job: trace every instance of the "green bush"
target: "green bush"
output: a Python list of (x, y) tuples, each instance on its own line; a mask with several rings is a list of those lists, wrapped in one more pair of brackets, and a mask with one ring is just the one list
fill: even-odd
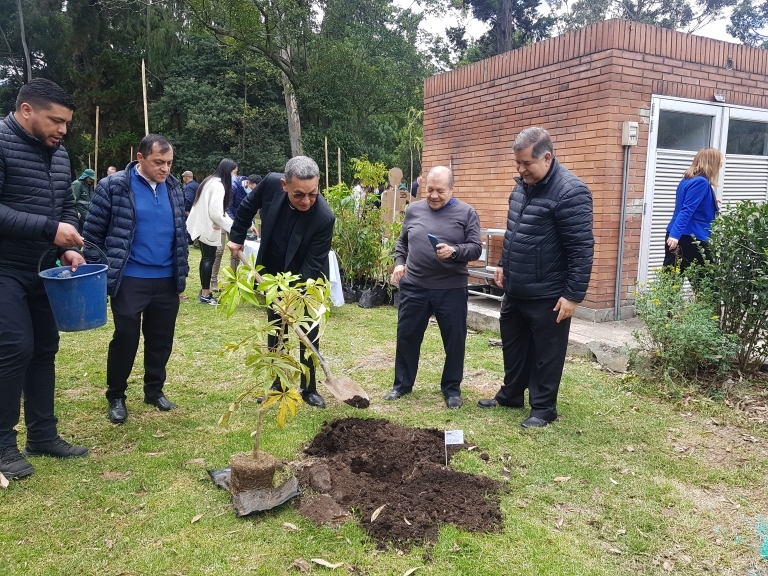
[(728, 207), (714, 220), (710, 242), (713, 262), (708, 266), (707, 274), (716, 288), (715, 296), (720, 305), (720, 327), (724, 332), (733, 335), (738, 345), (736, 360), (739, 369), (745, 373), (753, 372), (763, 364), (768, 355), (768, 205), (745, 201)]
[[(676, 267), (656, 270), (656, 279), (636, 288), (636, 313), (643, 321), (645, 330), (633, 332), (643, 354), (634, 354), (634, 362), (643, 361), (653, 376), (668, 379), (694, 379), (703, 371), (726, 369), (735, 349), (732, 338), (721, 331), (716, 308), (706, 296), (695, 296), (685, 284), (685, 277)], [(687, 270), (696, 273), (694, 265)]]

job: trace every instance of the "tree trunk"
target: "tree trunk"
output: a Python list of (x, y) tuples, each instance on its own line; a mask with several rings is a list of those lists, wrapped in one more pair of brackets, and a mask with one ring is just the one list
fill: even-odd
[(284, 90), (289, 136), (292, 156), (296, 156), (303, 155), (303, 147), (301, 135), (301, 126), (295, 92), (286, 74), (282, 73), (282, 78)]
[(32, 70), (30, 54), (26, 40), (25, 30), (21, 0), (17, 0), (17, 6), (19, 18), (20, 34), (25, 58), (27, 74), (27, 82), (32, 81)]
[(501, 0), (497, 20), (498, 27), (497, 32), (497, 55), (513, 49), (513, 30), (514, 26), (512, 20), (512, 4), (513, 0)]
[[(303, 145), (301, 135), (301, 125), (297, 102), (294, 89), (287, 75), (283, 71), (281, 74), (284, 90), (290, 143), (292, 157), (303, 155)], [(291, 58), (290, 49), (282, 50), (282, 56), (289, 62)]]

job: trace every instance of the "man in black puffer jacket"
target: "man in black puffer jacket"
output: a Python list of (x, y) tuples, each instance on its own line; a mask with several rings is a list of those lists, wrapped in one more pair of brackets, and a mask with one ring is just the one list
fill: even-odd
[(63, 264), (74, 269), (85, 260), (78, 251), (67, 249), (84, 244), (77, 230), (78, 217), (69, 187), (70, 167), (68, 155), (60, 143), (74, 110), (74, 102), (59, 86), (48, 80), (36, 79), (21, 87), (16, 102), (16, 110), (0, 122), (0, 293), (4, 299), (0, 311), (0, 473), (11, 480), (33, 474), (34, 469), (18, 450), (15, 427), (19, 422), (21, 398), (23, 391), (27, 434), (26, 454), (67, 458), (87, 455), (87, 448), (70, 445), (59, 436), (54, 412), (55, 356), (58, 350), (59, 336), (48, 298), (38, 274), (38, 265), (43, 269), (54, 267), (58, 255)]
[(533, 127), (520, 132), (513, 145), (519, 177), (509, 200), (509, 210), (502, 257), (495, 274), (495, 283), (506, 290), (500, 318), (505, 374), (504, 383), (494, 399), (480, 400), (477, 405), (487, 409), (498, 406), (520, 408), (524, 407), (524, 392), (528, 387), (531, 414), (520, 426), (524, 428), (545, 426), (557, 418), (556, 402), (566, 354), (571, 317), (586, 294), (591, 274), (594, 249), (592, 199), (590, 191), (581, 180), (557, 162), (549, 134), (543, 128)]
[(123, 170), (101, 180), (93, 195), (84, 229), (85, 238), (100, 248), (108, 258), (107, 286), (115, 328), (108, 352), (106, 376), (107, 381), (108, 417), (115, 424), (124, 422), (128, 414), (125, 402), (128, 378), (132, 370), (142, 331), (144, 336), (144, 402), (166, 412), (177, 407), (163, 395), (167, 363), (171, 355), (180, 294), (184, 291), (189, 268), (183, 193), (178, 180), (170, 174), (173, 157), (173, 147), (162, 135), (151, 134), (144, 137), (139, 146), (136, 161), (132, 162)]

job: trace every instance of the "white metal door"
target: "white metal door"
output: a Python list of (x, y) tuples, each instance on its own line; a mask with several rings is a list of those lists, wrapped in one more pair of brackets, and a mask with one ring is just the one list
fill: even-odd
[(720, 148), (723, 123), (723, 108), (716, 105), (673, 99), (653, 97), (644, 196), (644, 214), (641, 235), (639, 281), (645, 282), (652, 278), (654, 269), (661, 267), (664, 257), (664, 237), (673, 213), (677, 186), (699, 149), (708, 146)]
[(768, 199), (768, 111), (735, 107), (729, 107), (725, 109), (723, 125), (723, 134), (721, 150), (725, 155), (725, 165), (721, 180), (721, 208), (727, 209), (728, 205), (743, 200), (751, 200), (762, 203)]

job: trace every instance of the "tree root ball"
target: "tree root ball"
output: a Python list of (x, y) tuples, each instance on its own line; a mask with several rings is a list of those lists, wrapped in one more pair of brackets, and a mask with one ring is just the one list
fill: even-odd
[(361, 409), (367, 409), (370, 405), (370, 401), (367, 399), (357, 395), (356, 395), (351, 398), (344, 400), (344, 403), (350, 406)]
[(233, 495), (250, 490), (259, 489), (268, 489), (273, 487), (273, 482), (277, 461), (272, 455), (260, 451), (256, 460), (253, 456), (253, 452), (246, 452), (233, 455), (230, 461), (231, 469), (230, 490)]

